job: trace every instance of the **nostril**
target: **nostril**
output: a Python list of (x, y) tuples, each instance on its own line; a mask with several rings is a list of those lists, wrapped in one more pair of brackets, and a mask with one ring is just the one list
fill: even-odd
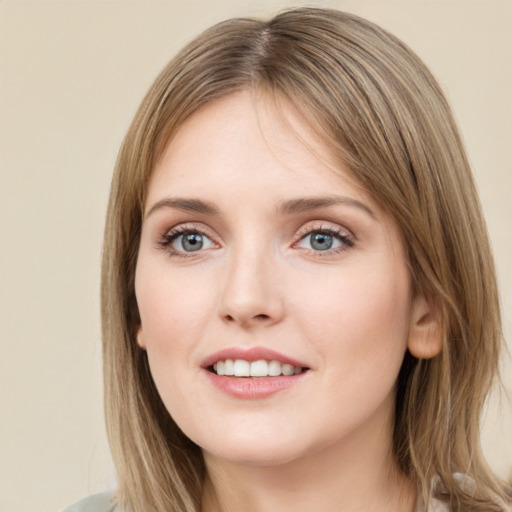
[(242, 315), (238, 316), (239, 315), (228, 314), (224, 315), (223, 320), (227, 325), (233, 325), (237, 324), (246, 328), (254, 327), (259, 326), (261, 327), (271, 325), (272, 321), (272, 316), (264, 313), (246, 317)]
[[(242, 310), (240, 307), (240, 310), (232, 309), (228, 311), (221, 311), (221, 319), (227, 324), (239, 324), (248, 327), (252, 325), (269, 325), (280, 319), (280, 315), (273, 316), (273, 314), (264, 312), (264, 308), (251, 308), (253, 311)], [(259, 309), (260, 313), (256, 313)]]

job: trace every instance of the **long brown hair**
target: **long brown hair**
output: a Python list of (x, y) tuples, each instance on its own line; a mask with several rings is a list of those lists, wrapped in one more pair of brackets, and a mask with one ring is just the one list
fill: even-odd
[(419, 493), (427, 500), (434, 480), (437, 495), (448, 502), (453, 511), (503, 511), (506, 489), (484, 462), (479, 443), (479, 424), (482, 407), (498, 368), (498, 359), (502, 339), (496, 279), (486, 230), (467, 158), (450, 110), (441, 89), (419, 58), (398, 39), (368, 21), (335, 10), (304, 8), (286, 11), (267, 21), (236, 19), (223, 22), (204, 32), (180, 52), (160, 74), (143, 101), (121, 147), (113, 179), (105, 233), (102, 275), (102, 307), (106, 419), (109, 439), (119, 479), (119, 502), (130, 511), (199, 511), (204, 468), (200, 449), (184, 436), (163, 405), (151, 377), (145, 352), (140, 350), (135, 340), (139, 319), (134, 290), (134, 277), (146, 190), (151, 173), (166, 144), (188, 116), (208, 102), (241, 89), (261, 88), (276, 99), (284, 97), (306, 116), (328, 146), (350, 170), (353, 178), (391, 215), (401, 230), (407, 253), (414, 290), (428, 298), (444, 328), (443, 350), (436, 358), (421, 361), (407, 353), (398, 377), (393, 451), (401, 468), (417, 485)]

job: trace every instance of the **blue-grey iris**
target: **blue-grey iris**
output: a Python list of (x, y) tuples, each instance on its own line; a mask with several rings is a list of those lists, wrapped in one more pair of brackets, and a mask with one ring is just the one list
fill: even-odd
[(325, 233), (321, 233), (317, 232), (310, 235), (310, 242), (313, 249), (321, 251), (330, 249), (333, 244), (333, 236), (329, 234)]
[(203, 246), (203, 236), (198, 233), (190, 233), (186, 235), (183, 235), (182, 240), (182, 246), (185, 251), (190, 252), (196, 251), (200, 250)]

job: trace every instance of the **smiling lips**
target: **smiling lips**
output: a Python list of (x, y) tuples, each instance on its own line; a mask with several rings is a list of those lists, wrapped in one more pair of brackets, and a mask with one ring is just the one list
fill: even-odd
[(258, 399), (263, 398), (290, 387), (301, 380), (310, 369), (300, 362), (278, 353), (272, 350), (260, 347), (254, 347), (247, 349), (233, 348), (223, 350), (209, 357), (203, 362), (202, 367), (207, 371), (207, 375), (211, 383), (219, 390), (235, 398), (250, 399)]
[(251, 362), (246, 360), (240, 359), (233, 360), (228, 359), (224, 361), (219, 361), (213, 365), (213, 371), (218, 375), (232, 376), (237, 377), (266, 377), (289, 376), (302, 373), (303, 367), (293, 365), (285, 363), (281, 363), (275, 360), (267, 361), (263, 359)]

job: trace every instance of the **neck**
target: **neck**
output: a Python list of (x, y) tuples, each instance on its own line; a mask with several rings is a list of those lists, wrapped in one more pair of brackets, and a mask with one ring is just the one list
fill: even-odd
[(203, 498), (202, 512), (267, 512), (271, 510), (302, 512), (317, 510), (323, 512), (361, 512), (371, 510), (383, 512), (413, 512), (416, 492), (412, 483), (399, 469), (391, 453), (391, 428), (386, 432), (375, 432), (373, 436), (365, 436), (321, 449), (308, 455), (283, 464), (268, 466), (239, 464), (218, 458), (208, 453), (204, 454), (207, 472)]

